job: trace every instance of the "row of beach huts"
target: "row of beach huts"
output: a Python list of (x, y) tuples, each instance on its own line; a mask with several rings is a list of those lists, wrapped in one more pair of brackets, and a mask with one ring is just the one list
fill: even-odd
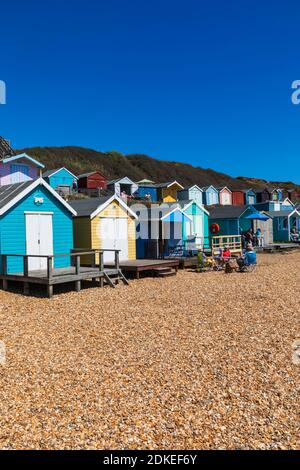
[(82, 279), (89, 279), (113, 285), (112, 278), (126, 282), (123, 272), (148, 270), (160, 275), (168, 274), (167, 268), (177, 267), (176, 260), (193, 256), (200, 250), (210, 250), (213, 238), (236, 237), (252, 228), (254, 232), (259, 232), (260, 246), (271, 246), (274, 242), (289, 243), (293, 233), (294, 240), (300, 228), (300, 214), (295, 191), (282, 190), (278, 188), (257, 190), (245, 189), (239, 191), (227, 188), (201, 187), (194, 185), (185, 188), (177, 181), (158, 183), (147, 180), (136, 182), (127, 177), (107, 181), (100, 171), (96, 171), (77, 176), (66, 168), (45, 171), (44, 165), (34, 158), (26, 154), (16, 154), (4, 139), (0, 139), (0, 274), (5, 289), (9, 280), (22, 280), (26, 292), (30, 283), (46, 284), (51, 297), (54, 285), (65, 282), (75, 282), (79, 291)]

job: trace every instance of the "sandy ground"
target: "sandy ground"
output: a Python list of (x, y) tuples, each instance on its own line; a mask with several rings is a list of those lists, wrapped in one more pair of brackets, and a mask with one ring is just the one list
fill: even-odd
[(25, 297), (19, 294), (0, 291), (0, 339), (6, 344), (6, 364), (0, 367), (0, 447), (6, 449), (66, 449), (89, 448), (122, 449), (126, 448), (231, 449), (299, 449), (299, 417), (300, 366), (292, 362), (292, 344), (300, 335), (299, 291), (300, 271), (300, 253), (285, 255), (261, 255), (259, 270), (250, 274), (237, 274), (180, 272), (176, 278), (162, 279), (147, 278), (131, 282), (130, 287), (120, 286), (116, 289), (87, 288), (79, 293), (71, 292), (55, 295), (53, 299)]

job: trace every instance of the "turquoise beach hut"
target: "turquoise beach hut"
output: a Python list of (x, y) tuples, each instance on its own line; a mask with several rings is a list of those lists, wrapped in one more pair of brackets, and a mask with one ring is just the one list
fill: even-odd
[(49, 170), (43, 173), (43, 177), (49, 184), (52, 188), (64, 194), (70, 194), (74, 189), (77, 185), (78, 178), (66, 168), (64, 167), (57, 169)]
[[(48, 255), (69, 254), (73, 248), (73, 217), (77, 213), (50, 185), (41, 178), (36, 180), (0, 187), (0, 254), (29, 255)], [(7, 273), (23, 272), (23, 257), (7, 257)], [(48, 261), (44, 258), (29, 258), (28, 267), (30, 271), (46, 269)], [(54, 259), (54, 268), (61, 268), (70, 266), (71, 262), (70, 257), (59, 257)]]

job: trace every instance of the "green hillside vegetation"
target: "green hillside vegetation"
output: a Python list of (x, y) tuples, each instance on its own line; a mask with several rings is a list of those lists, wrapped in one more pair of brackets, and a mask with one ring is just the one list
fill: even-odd
[[(25, 152), (34, 157), (43, 163), (47, 169), (52, 169), (64, 166), (77, 175), (95, 170), (101, 171), (109, 180), (126, 176), (137, 182), (145, 178), (150, 179), (156, 182), (164, 182), (176, 180), (184, 186), (195, 184), (202, 186), (206, 186), (211, 184), (218, 187), (227, 186), (232, 189), (239, 189), (252, 187), (256, 188), (268, 186), (271, 187), (295, 187), (294, 183), (267, 182), (263, 180), (243, 177), (233, 178), (228, 175), (217, 172), (211, 169), (205, 169), (184, 163), (159, 160), (140, 154), (124, 155), (118, 151), (100, 152), (86, 148), (71, 146), (65, 147), (41, 147), (25, 148), (18, 151)], [(300, 193), (300, 185), (298, 189)]]

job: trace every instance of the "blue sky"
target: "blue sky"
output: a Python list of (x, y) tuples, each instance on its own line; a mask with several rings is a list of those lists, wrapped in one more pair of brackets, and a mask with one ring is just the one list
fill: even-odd
[(299, 53), (300, 4), (296, 1), (193, 1), (89, 0), (68, 2), (56, 1), (12, 0), (1, 5), (0, 51), (1, 55), (0, 79), (7, 83), (7, 104), (0, 107), (0, 134), (10, 139), (15, 147), (54, 145), (78, 145), (103, 150), (118, 150), (124, 153), (144, 153), (160, 159), (183, 161), (197, 166), (208, 167), (234, 175), (244, 175), (300, 182), (300, 107), (291, 103), (291, 82), (300, 78)]

